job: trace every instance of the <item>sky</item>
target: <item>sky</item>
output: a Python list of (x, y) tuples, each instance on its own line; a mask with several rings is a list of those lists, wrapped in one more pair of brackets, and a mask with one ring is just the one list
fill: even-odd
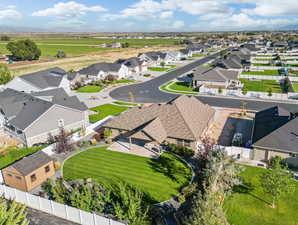
[(65, 0), (0, 0), (0, 26), (13, 27), (27, 27), (28, 29), (46, 31), (85, 32), (173, 32), (228, 31), (259, 30), (276, 30), (288, 28), (298, 28), (298, 4), (297, 0)]

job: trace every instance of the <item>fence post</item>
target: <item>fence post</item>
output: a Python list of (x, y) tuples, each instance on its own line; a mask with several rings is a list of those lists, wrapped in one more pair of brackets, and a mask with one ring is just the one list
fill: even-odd
[(51, 212), (53, 215), (54, 213), (53, 202), (54, 201), (50, 200)]
[(69, 219), (68, 208), (68, 206), (66, 205), (64, 205), (65, 209), (65, 214), (67, 219)]
[(92, 224), (97, 225), (96, 220), (96, 216), (94, 212), (93, 215), (93, 219), (94, 223)]
[(38, 202), (39, 210), (41, 210), (41, 198), (42, 197), (38, 196)]
[(79, 208), (79, 215), (80, 219), (80, 223), (81, 225), (83, 221), (81, 211)]

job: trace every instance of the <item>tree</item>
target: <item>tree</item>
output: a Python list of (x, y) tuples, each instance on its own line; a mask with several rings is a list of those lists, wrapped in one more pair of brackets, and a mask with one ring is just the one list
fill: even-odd
[(122, 48), (128, 48), (130, 44), (127, 42), (123, 43), (121, 45)]
[(60, 58), (66, 58), (66, 53), (62, 50), (58, 50), (56, 55), (55, 56), (55, 57)]
[(164, 68), (165, 66), (165, 62), (163, 60), (161, 63), (160, 61), (160, 66)]
[(282, 159), (280, 158), (274, 158), (276, 159), (272, 161), (272, 163), (269, 170), (268, 168), (260, 177), (260, 181), (263, 191), (271, 196), (272, 200), (271, 207), (274, 208), (276, 207), (276, 203), (280, 198), (284, 194), (292, 192), (294, 187), (292, 181), (293, 174), (288, 170), (287, 166), (282, 164)]
[(1, 41), (10, 41), (10, 37), (6, 35), (2, 35), (0, 38)]
[(226, 195), (230, 194), (234, 185), (240, 184), (239, 174), (241, 170), (239, 166), (235, 163), (234, 159), (226, 155), (226, 154), (211, 138), (205, 138), (202, 144), (200, 158), (204, 157), (198, 164), (202, 166), (200, 171), (197, 172), (197, 176), (202, 179), (201, 184), (197, 187), (202, 187), (193, 194), (191, 201), (191, 205), (188, 219), (185, 219), (185, 225), (228, 225), (222, 206)]
[(272, 95), (272, 88), (269, 88), (268, 91), (268, 96), (271, 97)]
[(27, 215), (25, 211), (26, 207), (26, 206), (15, 202), (15, 200), (11, 201), (9, 201), (1, 197), (0, 200), (0, 224), (7, 225), (27, 225), (30, 223), (29, 222), (26, 218)]
[(6, 47), (16, 59), (23, 60), (38, 60), (41, 55), (41, 51), (34, 42), (28, 39), (26, 40), (21, 40), (13, 42), (9, 42)]
[(242, 94), (245, 95), (246, 95), (248, 91), (247, 88), (244, 87), (242, 90)]
[(13, 79), (13, 76), (6, 65), (4, 64), (0, 64), (0, 85), (3, 85), (7, 83)]
[(62, 126), (59, 133), (55, 138), (55, 143), (56, 141), (55, 148), (55, 152), (58, 153), (64, 153), (72, 151), (74, 147), (72, 143), (71, 144), (71, 139), (69, 135)]

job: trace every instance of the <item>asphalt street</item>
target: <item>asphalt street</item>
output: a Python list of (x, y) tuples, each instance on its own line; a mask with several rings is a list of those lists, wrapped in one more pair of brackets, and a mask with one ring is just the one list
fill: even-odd
[[(135, 102), (142, 103), (160, 103), (169, 101), (177, 96), (176, 94), (166, 93), (159, 90), (159, 86), (160, 86), (190, 71), (199, 66), (204, 64), (220, 55), (220, 53), (216, 53), (206, 57), (193, 62), (175, 70), (143, 83), (129, 85), (118, 88), (110, 92), (111, 97), (120, 101), (131, 101), (132, 97)], [(253, 110), (259, 110), (267, 108), (271, 106), (278, 105), (290, 111), (294, 112), (298, 112), (298, 104), (293, 103), (288, 101), (272, 101), (257, 99), (243, 99), (230, 97), (206, 96), (198, 96), (197, 98), (206, 104), (216, 107), (237, 108), (241, 108), (243, 100), (246, 105), (246, 109)]]

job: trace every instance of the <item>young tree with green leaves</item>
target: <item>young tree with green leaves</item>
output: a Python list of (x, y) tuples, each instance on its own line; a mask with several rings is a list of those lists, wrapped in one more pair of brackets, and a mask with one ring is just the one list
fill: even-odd
[(0, 64), (0, 85), (3, 85), (7, 83), (13, 79), (13, 76), (6, 65), (4, 64)]
[(270, 168), (265, 171), (260, 177), (260, 182), (264, 192), (271, 196), (272, 200), (271, 207), (274, 208), (276, 207), (276, 203), (284, 194), (292, 192), (294, 187), (292, 180), (293, 174), (288, 170), (287, 166), (282, 164), (282, 159), (280, 158), (275, 158), (275, 160), (271, 161), (271, 165)]
[(16, 59), (23, 60), (38, 60), (41, 55), (41, 51), (34, 42), (28, 39), (24, 40), (21, 40), (17, 41), (9, 42), (6, 47)]
[(26, 206), (15, 202), (15, 200), (11, 201), (9, 201), (1, 197), (0, 200), (0, 224), (3, 225), (29, 225), (29, 221), (26, 219), (27, 213), (25, 212), (26, 208)]
[(165, 62), (163, 60), (161, 63), (160, 61), (160, 66), (164, 68), (165, 66)]

